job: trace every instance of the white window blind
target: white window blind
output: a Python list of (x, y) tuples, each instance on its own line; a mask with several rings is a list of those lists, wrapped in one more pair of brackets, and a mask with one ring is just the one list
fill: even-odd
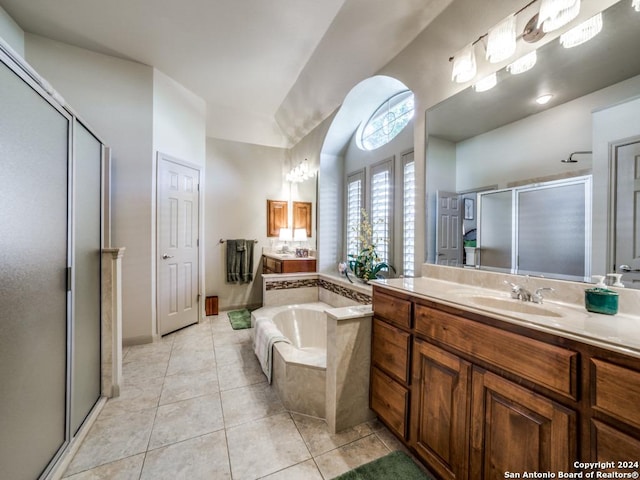
[(364, 204), (364, 172), (360, 171), (347, 177), (347, 187), (346, 198), (347, 202), (346, 215), (346, 235), (347, 255), (354, 255), (358, 253), (360, 249), (359, 236), (359, 231), (361, 216), (361, 210)]
[(413, 159), (413, 152), (403, 156), (403, 256), (403, 274), (408, 277), (415, 276), (414, 268), (415, 256), (415, 189), (416, 185), (415, 174), (415, 162)]
[(371, 219), (373, 234), (373, 242), (376, 246), (376, 250), (381, 261), (391, 263), (391, 246), (392, 212), (393, 206), (392, 187), (393, 183), (392, 176), (392, 159), (383, 162), (372, 167), (371, 184)]

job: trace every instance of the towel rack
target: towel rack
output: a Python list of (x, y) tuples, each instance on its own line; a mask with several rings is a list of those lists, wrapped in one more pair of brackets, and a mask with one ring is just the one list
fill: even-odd
[[(225, 243), (225, 240), (221, 238), (220, 240), (219, 238), (219, 244), (221, 244)], [(257, 243), (256, 244), (259, 242), (257, 241), (259, 240), (255, 239), (254, 238), (253, 243)]]

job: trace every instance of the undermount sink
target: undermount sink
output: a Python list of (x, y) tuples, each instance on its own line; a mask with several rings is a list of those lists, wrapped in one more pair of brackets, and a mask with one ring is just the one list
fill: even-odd
[(532, 315), (552, 317), (562, 317), (562, 314), (548, 308), (543, 305), (520, 301), (521, 300), (479, 295), (474, 295), (469, 298), (470, 302), (479, 306)]

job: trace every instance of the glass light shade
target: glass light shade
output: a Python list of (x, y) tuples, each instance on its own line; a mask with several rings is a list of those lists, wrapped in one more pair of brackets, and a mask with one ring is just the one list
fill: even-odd
[(476, 74), (476, 62), (473, 44), (469, 44), (455, 55), (453, 61), (452, 80), (458, 83), (464, 83), (472, 79)]
[(507, 71), (515, 75), (523, 73), (531, 69), (536, 64), (537, 60), (537, 54), (535, 50), (521, 57), (506, 67)]
[(515, 52), (516, 46), (516, 15), (511, 15), (489, 30), (487, 43), (486, 58), (490, 63), (497, 63), (507, 59)]
[(562, 27), (578, 16), (581, 4), (580, 0), (541, 0), (541, 4), (538, 21), (538, 27), (542, 26), (543, 31), (547, 33)]
[(635, 10), (636, 12), (640, 12), (640, 0), (632, 0), (632, 6)]
[(282, 241), (291, 241), (292, 239), (292, 229), (288, 228), (281, 228), (279, 234), (279, 240)]
[(494, 87), (497, 83), (497, 76), (495, 72), (485, 77), (472, 86), (476, 92), (483, 92), (489, 90)]
[(597, 35), (602, 29), (602, 14), (598, 12), (598, 14), (583, 22), (560, 36), (560, 42), (564, 48), (571, 48), (582, 44), (588, 41)]
[(298, 229), (294, 229), (293, 239), (294, 241), (303, 242), (307, 240), (306, 228), (296, 228)]

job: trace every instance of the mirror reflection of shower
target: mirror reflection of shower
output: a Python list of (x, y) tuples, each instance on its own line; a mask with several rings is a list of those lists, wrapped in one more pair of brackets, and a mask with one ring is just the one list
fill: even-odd
[(579, 161), (575, 159), (574, 160), (574, 155), (591, 155), (593, 151), (577, 151), (570, 153), (570, 154), (566, 159), (562, 159), (561, 162), (564, 163), (576, 163)]

